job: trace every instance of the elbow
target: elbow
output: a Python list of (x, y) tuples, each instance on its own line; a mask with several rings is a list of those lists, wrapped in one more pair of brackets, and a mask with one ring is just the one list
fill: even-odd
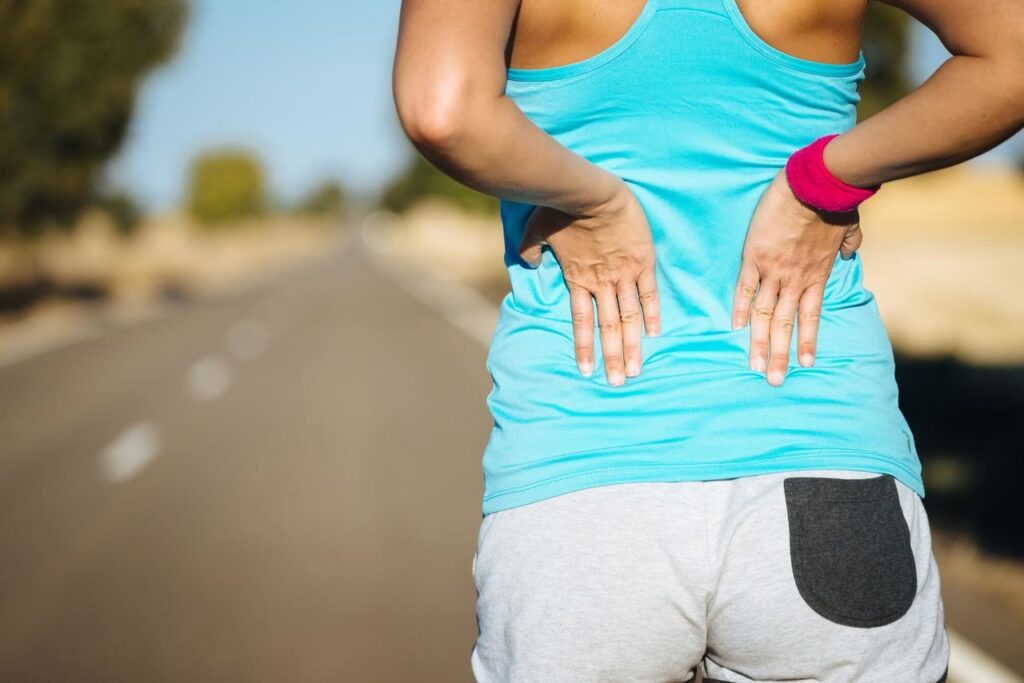
[(429, 78), (395, 78), (394, 97), (399, 121), (405, 134), (417, 148), (442, 153), (448, 152), (458, 146), (465, 136), (470, 118), (470, 99), (464, 79), (456, 75), (446, 75)]

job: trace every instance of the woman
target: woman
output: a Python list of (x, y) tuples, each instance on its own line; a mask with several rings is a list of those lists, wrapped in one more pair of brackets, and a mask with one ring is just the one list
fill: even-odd
[(395, 103), (405, 132), (433, 163), (463, 183), (500, 198), (512, 292), (504, 299), (487, 363), (495, 384), (487, 400), (496, 424), (484, 455), (483, 515), (474, 563), (479, 631), (470, 662), (479, 681), (687, 681), (700, 665), (706, 681), (887, 681), (934, 683), (946, 677), (948, 643), (914, 439), (898, 407), (891, 347), (872, 294), (863, 287), (857, 206), (889, 181), (956, 164), (998, 144), (1024, 125), (1024, 17), (1016, 0), (889, 0), (934, 30), (954, 55), (921, 87), (875, 116), (856, 125), (855, 108), (865, 69), (859, 36), (867, 0), (404, 0), (394, 74)]

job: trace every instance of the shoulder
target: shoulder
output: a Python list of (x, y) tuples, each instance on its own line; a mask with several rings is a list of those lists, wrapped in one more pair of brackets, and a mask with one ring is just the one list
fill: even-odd
[(859, 49), (868, 0), (735, 0), (750, 27), (763, 39), (779, 49), (807, 59), (823, 61), (846, 62), (855, 60)]

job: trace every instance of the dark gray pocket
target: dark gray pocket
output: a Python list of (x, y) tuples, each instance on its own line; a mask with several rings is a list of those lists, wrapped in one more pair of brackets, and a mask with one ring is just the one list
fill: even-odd
[(791, 561), (795, 584), (804, 601), (818, 614), (838, 624), (856, 627), (876, 627), (894, 622), (909, 610), (917, 591), (917, 577), (908, 524), (903, 514), (894, 478), (890, 474), (870, 478), (848, 479), (823, 477), (794, 477), (783, 480), (789, 527)]

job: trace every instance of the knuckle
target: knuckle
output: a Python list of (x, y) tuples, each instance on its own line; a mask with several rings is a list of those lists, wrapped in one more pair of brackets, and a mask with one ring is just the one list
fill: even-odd
[(620, 322), (627, 324), (638, 323), (642, 319), (639, 311), (630, 309), (628, 310), (620, 311)]
[(774, 309), (772, 307), (764, 306), (755, 306), (753, 310), (754, 314), (758, 317), (765, 320), (769, 320), (772, 318)]
[(820, 320), (821, 316), (821, 312), (815, 309), (809, 309), (801, 312), (800, 319), (805, 322), (816, 322)]
[(599, 327), (602, 332), (617, 332), (620, 328), (620, 321), (617, 319), (608, 319), (599, 321)]

